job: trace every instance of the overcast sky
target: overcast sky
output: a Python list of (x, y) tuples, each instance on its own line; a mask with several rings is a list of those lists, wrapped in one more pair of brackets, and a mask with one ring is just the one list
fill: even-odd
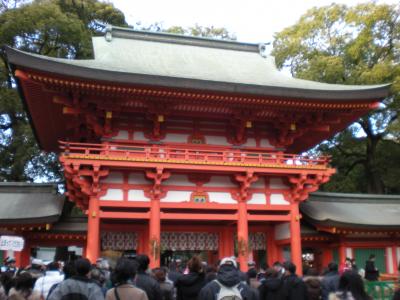
[[(260, 42), (268, 42), (273, 40), (273, 34), (295, 23), (304, 12), (315, 6), (323, 6), (331, 4), (332, 2), (353, 5), (366, 1), (348, 0), (232, 0), (142, 0), (110, 0), (118, 8), (123, 11), (129, 24), (133, 25), (139, 21), (145, 25), (161, 22), (165, 28), (175, 25), (187, 27), (196, 24), (207, 26), (225, 27), (237, 36), (238, 41), (259, 43)], [(378, 0), (377, 3), (387, 3), (394, 4), (399, 2), (399, 0)]]

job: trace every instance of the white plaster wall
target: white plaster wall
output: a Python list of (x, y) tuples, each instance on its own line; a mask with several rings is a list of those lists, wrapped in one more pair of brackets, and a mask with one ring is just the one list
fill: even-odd
[(237, 203), (232, 197), (230, 193), (222, 192), (208, 192), (209, 197), (209, 201), (212, 202), (220, 203), (225, 204), (232, 204)]
[(291, 203), (285, 199), (283, 195), (284, 194), (271, 194), (270, 197), (270, 204), (273, 205), (288, 205)]
[(149, 184), (152, 182), (148, 180), (145, 177), (144, 173), (138, 173), (134, 172), (129, 174), (128, 183), (131, 184)]
[(181, 134), (171, 133), (167, 133), (165, 139), (163, 141), (167, 142), (180, 143), (187, 143), (187, 140), (189, 135), (187, 134)]
[(259, 177), (257, 181), (252, 183), (251, 186), (251, 188), (260, 188), (264, 189), (265, 187), (265, 181), (263, 177)]
[(206, 144), (215, 145), (220, 145), (227, 146), (232, 145), (227, 141), (226, 137), (220, 136), (212, 136), (207, 135), (205, 138)]
[(112, 138), (112, 139), (125, 140), (129, 139), (129, 135), (127, 130), (120, 130), (117, 135)]
[(133, 139), (136, 140), (146, 140), (145, 135), (144, 137), (144, 132), (140, 131), (135, 131), (133, 134)]
[(290, 227), (288, 221), (287, 223), (283, 223), (281, 224), (275, 225), (275, 240), (280, 240), (287, 239), (291, 237), (290, 232)]
[(394, 273), (393, 254), (392, 256), (392, 247), (387, 247), (386, 250), (386, 257), (388, 264), (388, 268), (387, 272), (391, 274)]
[(263, 137), (260, 141), (260, 147), (273, 147), (270, 143), (268, 139), (264, 138)]
[(161, 202), (189, 202), (190, 200), (191, 192), (189, 191), (168, 191), (167, 195), (162, 199), (161, 198)]
[(273, 189), (289, 189), (289, 187), (285, 184), (283, 183), (282, 178), (277, 177), (279, 178), (273, 177), (275, 178), (270, 178), (270, 188)]
[(345, 254), (346, 252), (346, 257), (351, 258), (353, 258), (353, 253), (352, 248), (348, 248), (350, 247), (346, 248)]
[(266, 197), (264, 193), (254, 193), (252, 196), (251, 200), (250, 200), (246, 203), (251, 204), (266, 204)]
[(396, 254), (397, 263), (396, 261), (396, 266), (399, 266), (400, 260), (400, 247), (398, 247), (396, 248), (396, 252), (397, 256)]
[(256, 147), (256, 142), (255, 138), (248, 138), (245, 144), (243, 144), (243, 146), (248, 147)]
[(204, 187), (238, 187), (238, 185), (234, 184), (231, 180), (229, 176), (212, 176), (210, 179), (210, 181), (208, 183), (204, 184)]
[(162, 183), (162, 185), (166, 185), (166, 186), (170, 185), (189, 186), (196, 186), (195, 184), (189, 181), (187, 176), (185, 175), (176, 174), (171, 176), (167, 179), (167, 180)]
[(123, 183), (123, 173), (121, 172), (110, 172), (108, 176), (100, 181), (103, 183)]
[(123, 199), (123, 190), (121, 189), (108, 189), (106, 194), (99, 199), (101, 200), (105, 200), (118, 201), (122, 201)]
[(144, 201), (148, 202), (151, 200), (145, 196), (143, 190), (131, 189), (128, 192), (128, 201)]

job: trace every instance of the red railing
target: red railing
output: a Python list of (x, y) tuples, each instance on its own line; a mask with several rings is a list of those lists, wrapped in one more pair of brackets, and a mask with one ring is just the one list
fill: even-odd
[(121, 160), (127, 160), (147, 162), (159, 162), (176, 163), (224, 165), (246, 165), (256, 167), (279, 165), (287, 167), (322, 169), (328, 168), (328, 164), (331, 159), (327, 156), (311, 157), (311, 156), (291, 154), (285, 154), (281, 152), (259, 152), (243, 151), (239, 149), (210, 150), (206, 149), (192, 149), (154, 145), (129, 145), (109, 143), (99, 144), (65, 142), (61, 141), (60, 146), (65, 157), (89, 159), (94, 158), (98, 159)]

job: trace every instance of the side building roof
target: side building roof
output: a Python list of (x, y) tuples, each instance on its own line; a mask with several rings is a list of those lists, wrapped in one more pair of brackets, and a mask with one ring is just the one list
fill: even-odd
[(16, 183), (1, 182), (0, 185), (0, 224), (6, 225), (11, 224), (33, 224), (54, 223), (61, 217), (65, 197), (63, 195), (57, 194), (57, 184)]
[(376, 101), (387, 96), (389, 91), (389, 85), (369, 85), (364, 86), (329, 84), (293, 78), (280, 72), (276, 67), (273, 57), (266, 57), (260, 53), (260, 45), (161, 33), (138, 31), (127, 28), (109, 27), (105, 37), (93, 37), (93, 45), (95, 58), (87, 60), (75, 60), (54, 58), (31, 54), (10, 48), (6, 49), (8, 63), (12, 68), (16, 66), (38, 71), (60, 74), (90, 80), (97, 80), (119, 84), (149, 85), (168, 88), (175, 88), (216, 92), (264, 96), (280, 97), (306, 100), (361, 101), (371, 100)]
[(360, 228), (399, 228), (400, 224), (400, 195), (355, 194), (341, 193), (335, 193), (318, 192), (310, 194), (309, 200), (302, 203), (300, 208), (306, 219), (308, 221), (314, 225), (319, 225), (327, 227)]

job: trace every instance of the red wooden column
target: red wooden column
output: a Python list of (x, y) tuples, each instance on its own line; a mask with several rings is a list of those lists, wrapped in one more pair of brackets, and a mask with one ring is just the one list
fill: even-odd
[(290, 230), (291, 236), (290, 234), (291, 244), (291, 258), (292, 262), (296, 265), (297, 269), (297, 273), (298, 275), (302, 275), (302, 253), (301, 242), (300, 221), (299, 204), (300, 203), (296, 202), (291, 205), (291, 211)]
[(237, 225), (238, 247), (238, 258), (240, 265), (240, 269), (244, 272), (246, 272), (248, 268), (247, 264), (248, 262), (248, 230), (247, 207), (247, 203), (245, 200), (241, 199), (238, 204), (238, 221)]
[(238, 202), (238, 218), (237, 225), (238, 247), (238, 257), (241, 271), (246, 272), (248, 269), (247, 262), (248, 264), (248, 229), (247, 206), (247, 201), (252, 198), (249, 192), (250, 185), (254, 182), (258, 180), (258, 177), (251, 172), (248, 172), (244, 175), (236, 175), (234, 179), (239, 182), (240, 186), (236, 199)]
[(158, 198), (154, 198), (151, 202), (150, 212), (149, 229), (149, 240), (150, 248), (149, 246), (150, 267), (152, 269), (160, 266), (160, 243), (161, 239), (160, 224), (160, 201)]
[(100, 224), (99, 205), (99, 201), (97, 197), (91, 196), (89, 200), (88, 219), (88, 229), (87, 238), (86, 253), (86, 257), (93, 263), (95, 263), (97, 259), (100, 255)]
[(20, 258), (21, 266), (26, 267), (24, 266), (28, 266), (30, 263), (31, 246), (28, 240), (26, 239), (25, 238), (25, 243), (24, 248), (20, 253)]
[(218, 253), (219, 259), (221, 259), (225, 257), (232, 256), (234, 255), (233, 242), (232, 237), (233, 235), (230, 228), (226, 226), (221, 229), (221, 231), (219, 235), (219, 246)]
[(338, 262), (339, 267), (343, 264), (344, 264), (346, 257), (346, 248), (344, 243), (342, 242), (344, 241), (340, 241), (338, 252), (339, 256), (339, 264)]
[(156, 268), (160, 266), (160, 255), (161, 241), (160, 208), (160, 199), (164, 197), (166, 193), (162, 190), (161, 186), (161, 182), (166, 179), (170, 177), (171, 173), (167, 172), (164, 172), (163, 168), (159, 167), (154, 171), (146, 170), (146, 176), (150, 179), (152, 179), (154, 183), (153, 187), (149, 193), (151, 200), (150, 212), (149, 227), (149, 242), (148, 255), (150, 259), (150, 268)]
[(392, 257), (394, 274), (398, 275), (399, 273), (399, 268), (398, 270), (399, 264), (399, 260), (400, 258), (398, 257), (397, 256), (397, 248), (398, 247), (394, 246), (392, 248)]
[(322, 249), (322, 268), (329, 266), (327, 265), (333, 261), (333, 253), (332, 248), (328, 247)]
[(275, 241), (275, 232), (274, 227), (270, 226), (268, 229), (267, 234), (267, 257), (268, 265), (272, 267), (272, 266), (274, 263), (274, 262), (278, 261), (278, 248)]

